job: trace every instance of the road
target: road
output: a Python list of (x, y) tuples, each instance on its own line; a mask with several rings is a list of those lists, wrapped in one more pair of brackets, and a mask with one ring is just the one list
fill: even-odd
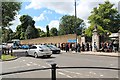
[[(16, 71), (32, 69), (41, 68), (46, 68), (51, 67), (52, 62), (53, 63), (55, 63), (60, 67), (109, 67), (118, 68), (118, 57), (99, 56), (91, 55), (81, 55), (80, 53), (76, 53), (66, 52), (68, 53), (63, 52), (60, 54), (53, 54), (51, 58), (37, 58), (37, 59), (31, 56), (25, 57), (25, 54), (23, 53), (17, 53), (19, 54), (19, 58), (15, 60), (11, 61), (7, 61), (1, 62), (2, 64), (2, 68), (3, 72), (7, 72)], [(58, 69), (57, 72), (57, 78), (118, 78), (118, 72), (117, 70), (99, 69)], [(43, 70), (39, 71), (36, 71), (20, 73), (5, 75), (1, 76), (4, 78), (51, 78), (51, 70)]]

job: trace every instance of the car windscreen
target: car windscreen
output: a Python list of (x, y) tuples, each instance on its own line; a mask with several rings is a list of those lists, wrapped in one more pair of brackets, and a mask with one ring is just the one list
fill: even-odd
[(51, 50), (45, 45), (41, 45), (38, 47), (44, 50)]

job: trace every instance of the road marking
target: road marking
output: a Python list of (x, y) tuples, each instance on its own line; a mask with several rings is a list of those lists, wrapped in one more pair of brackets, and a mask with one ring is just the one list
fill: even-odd
[(25, 65), (30, 66), (31, 64), (26, 63), (28, 64)]
[(39, 65), (35, 63), (34, 63), (33, 65)]
[(58, 72), (58, 74), (63, 75), (69, 78), (74, 78), (61, 72)]
[(48, 68), (46, 66), (42, 66), (44, 68)]
[(102, 77), (104, 75), (99, 75)]
[(69, 73), (80, 75), (83, 75), (81, 73), (69, 71), (67, 70), (60, 70), (58, 71), (63, 71)]
[(24, 62), (26, 60), (21, 60)]
[(32, 63), (34, 62), (29, 62)]
[(37, 65), (40, 66), (42, 65)]

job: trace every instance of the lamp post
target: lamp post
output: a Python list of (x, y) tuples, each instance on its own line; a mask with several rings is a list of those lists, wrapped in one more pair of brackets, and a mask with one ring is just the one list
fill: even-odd
[(76, 17), (77, 19), (76, 14), (76, 0), (75, 1), (75, 23), (74, 23), (76, 30), (75, 28), (76, 38), (76, 53), (77, 51), (77, 32), (76, 21)]

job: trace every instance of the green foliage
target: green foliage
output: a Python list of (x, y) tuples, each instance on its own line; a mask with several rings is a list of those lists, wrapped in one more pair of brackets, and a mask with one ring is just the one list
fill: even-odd
[[(89, 27), (87, 27), (89, 28), (85, 30), (85, 35), (88, 35), (86, 36), (91, 37), (94, 29), (94, 24), (93, 24)], [(101, 26), (97, 25), (97, 30), (100, 36), (101, 35), (106, 35), (104, 34), (109, 33), (110, 35), (110, 31), (106, 30), (104, 30)]]
[[(16, 15), (17, 15), (18, 12), (21, 8), (21, 3), (19, 2), (2, 2), (1, 5), (2, 9), (1, 7), (2, 11), (2, 25), (0, 21), (0, 26), (2, 26), (1, 30), (2, 28), (2, 34), (0, 38), (2, 41), (3, 42), (7, 42), (7, 41), (12, 39), (13, 37), (13, 33), (11, 29), (8, 27), (13, 24), (9, 23), (14, 20)], [(9, 28), (6, 28), (7, 27)]]
[(17, 13), (21, 8), (21, 3), (19, 2), (2, 2), (1, 7), (2, 5), (2, 26), (4, 27), (6, 27), (12, 24), (10, 22), (14, 20), (15, 17), (13, 16), (17, 15)]
[(118, 12), (116, 8), (113, 8), (113, 5), (115, 4), (112, 4), (108, 1), (107, 1), (103, 4), (99, 4), (99, 5), (98, 9), (96, 6), (91, 13), (91, 14), (88, 19), (91, 24), (91, 25), (86, 31), (85, 29), (85, 34), (88, 36), (92, 36), (92, 31), (94, 26), (97, 25), (98, 26), (99, 34), (102, 35), (108, 32), (110, 33), (111, 32), (118, 32), (118, 28), (120, 27), (120, 14), (119, 16)]
[(57, 36), (58, 34), (58, 32), (56, 28), (54, 27), (52, 28), (51, 28), (50, 32), (52, 36)]
[(39, 34), (40, 37), (45, 37), (46, 35), (44, 31), (39, 28), (37, 28), (37, 30)]
[[(67, 15), (63, 16), (60, 20), (59, 29), (59, 35), (69, 34), (73, 34), (77, 31), (76, 30), (80, 25), (83, 21), (82, 19), (78, 18), (76, 20), (76, 27), (75, 24), (75, 16), (72, 16)], [(83, 31), (82, 30), (82, 29), (83, 28), (79, 29), (79, 32)], [(84, 27), (84, 26), (83, 25), (83, 27)]]
[(39, 33), (37, 29), (36, 29), (34, 25), (35, 23), (35, 22), (31, 16), (27, 15), (23, 15), (20, 17), (21, 25), (18, 25), (16, 29), (16, 33), (15, 37), (18, 38), (19, 36), (19, 39), (30, 39), (39, 37)]
[(12, 36), (13, 32), (10, 28), (8, 29), (7, 29), (3, 27), (2, 28), (2, 34), (1, 38), (2, 42), (6, 42), (12, 39)]

